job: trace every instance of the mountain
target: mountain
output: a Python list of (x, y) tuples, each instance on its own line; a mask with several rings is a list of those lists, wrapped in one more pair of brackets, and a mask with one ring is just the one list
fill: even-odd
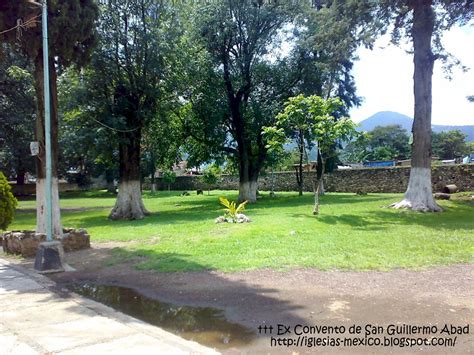
[[(413, 119), (408, 116), (396, 112), (388, 111), (383, 111), (375, 114), (359, 123), (359, 131), (371, 131), (377, 126), (399, 125), (403, 128), (410, 132), (412, 127)], [(432, 125), (432, 130), (437, 133), (444, 131), (455, 130), (459, 130), (467, 135), (466, 141), (474, 141), (474, 125), (457, 126), (447, 125)]]

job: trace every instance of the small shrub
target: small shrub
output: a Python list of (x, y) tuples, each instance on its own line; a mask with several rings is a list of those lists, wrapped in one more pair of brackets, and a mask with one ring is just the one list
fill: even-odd
[(208, 188), (208, 195), (210, 195), (210, 190), (211, 186), (216, 184), (218, 181), (218, 175), (220, 174), (220, 170), (218, 166), (214, 165), (211, 165), (204, 170), (202, 175), (201, 178), (202, 183), (206, 184)]
[(170, 191), (170, 185), (176, 181), (176, 173), (170, 170), (165, 170), (167, 171), (164, 171), (162, 176), (163, 182), (167, 184), (168, 186), (168, 191)]
[(228, 222), (237, 223), (250, 222), (250, 219), (242, 213), (245, 209), (245, 205), (249, 202), (247, 201), (243, 202), (237, 206), (236, 202), (230, 201), (224, 197), (219, 198), (221, 204), (225, 207), (224, 211), (226, 211), (225, 216), (216, 218), (216, 223)]
[(12, 222), (15, 209), (17, 205), (17, 201), (11, 192), (11, 188), (4, 174), (0, 171), (0, 230), (6, 230), (9, 224)]

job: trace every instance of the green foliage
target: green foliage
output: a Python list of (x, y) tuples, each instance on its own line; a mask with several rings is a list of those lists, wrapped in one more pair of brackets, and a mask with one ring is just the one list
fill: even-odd
[(200, 178), (203, 183), (207, 185), (208, 185), (208, 189), (210, 189), (210, 186), (216, 184), (218, 181), (218, 177), (221, 172), (221, 169), (216, 165), (214, 164), (209, 166), (204, 169), (203, 174)]
[(229, 1), (218, 0), (200, 4), (196, 9), (193, 25), (194, 41), (200, 45), (198, 57), (202, 64), (200, 70), (190, 78), (192, 110), (185, 121), (185, 134), (190, 137), (187, 142), (193, 162), (204, 162), (227, 157), (234, 160), (239, 165), (238, 172), (254, 179), (266, 163), (267, 153), (262, 135), (262, 127), (272, 125), (282, 102), (282, 97), (286, 97), (296, 76), (289, 68), (289, 64), (287, 60), (269, 61), (269, 53), (280, 45), (286, 27), (297, 15), (295, 2), (259, 2), (243, 0)]
[(398, 125), (390, 125), (388, 126), (377, 126), (372, 131), (363, 133), (356, 139), (352, 141), (346, 146), (342, 155), (342, 159), (347, 162), (357, 162), (383, 160), (406, 159), (410, 159), (411, 153), (409, 142), (410, 138), (406, 130)]
[[(474, 8), (471, 0), (433, 0), (428, 2), (399, 0), (395, 1), (391, 0), (380, 0), (373, 2), (376, 10), (374, 14), (377, 22), (381, 23), (385, 22), (386, 29), (390, 27), (392, 40), (395, 44), (399, 44), (403, 38), (410, 38), (413, 34), (413, 9), (418, 5), (423, 4), (425, 8), (430, 8), (434, 9), (434, 27), (432, 33), (433, 38), (430, 50), (434, 53), (433, 58), (441, 60), (443, 64), (443, 69), (448, 76), (451, 72), (454, 66), (460, 66), (465, 69), (457, 58), (446, 51), (441, 40), (444, 32), (455, 26), (464, 26), (474, 19)], [(430, 27), (425, 25), (424, 28), (427, 29)]]
[(300, 92), (306, 95), (317, 95), (325, 98), (334, 97), (339, 97), (344, 103), (342, 115), (347, 117), (350, 107), (357, 106), (362, 102), (356, 94), (356, 85), (351, 71), (357, 58), (354, 54), (360, 44), (370, 48), (376, 39), (378, 26), (371, 16), (372, 6), (368, 1), (353, 0), (337, 1), (323, 1), (313, 2), (313, 6), (306, 6), (302, 13), (297, 19), (298, 36), (296, 36), (295, 51), (295, 60), (301, 71), (301, 77), (296, 86), (296, 92)]
[(169, 185), (170, 184), (174, 183), (176, 180), (176, 173), (170, 170), (165, 170), (164, 172), (163, 170), (162, 176), (163, 182)]
[[(98, 8), (95, 0), (49, 0), (48, 5), (48, 27), (50, 58), (56, 58), (63, 68), (73, 63), (82, 66), (88, 59), (95, 43), (95, 28), (94, 23), (98, 15)], [(0, 15), (0, 31), (17, 26), (17, 19), (33, 19), (32, 25), (18, 35), (17, 31), (9, 31), (2, 35), (2, 40), (14, 44), (13, 48), (19, 49), (33, 60), (41, 58), (42, 38), (42, 30), (41, 21), (34, 17), (41, 17), (41, 8), (29, 5), (27, 1), (3, 0)]]
[(15, 211), (17, 205), (17, 201), (11, 192), (11, 188), (4, 174), (0, 171), (0, 230), (6, 230), (10, 223), (12, 222)]
[[(3, 53), (0, 59), (0, 142), (0, 166), (7, 177), (11, 179), (17, 178), (17, 183), (23, 183), (22, 178), (26, 172), (34, 172), (34, 161), (29, 152), (29, 143), (34, 140), (34, 125), (36, 109), (35, 94), (31, 74), (25, 68), (31, 69), (28, 59), (23, 55), (13, 52)], [(0, 45), (1, 49), (5, 45)]]
[(287, 138), (298, 136), (301, 132), (305, 141), (305, 145), (310, 147), (316, 143), (321, 153), (329, 153), (332, 149), (336, 141), (343, 140), (347, 140), (358, 134), (355, 132), (355, 123), (347, 117), (336, 118), (335, 113), (343, 106), (342, 101), (336, 98), (324, 99), (318, 96), (313, 95), (306, 97), (303, 94), (287, 99), (283, 111), (278, 114), (277, 119), (277, 125), (273, 127), (266, 127), (264, 131), (269, 138), (269, 146), (276, 146), (284, 144)]
[(437, 156), (441, 159), (452, 159), (461, 157), (468, 153), (470, 153), (469, 148), (465, 140), (467, 136), (459, 130), (451, 130), (451, 131), (435, 133), (433, 131), (432, 140), (432, 145), (433, 155)]
[(232, 221), (236, 222), (237, 218), (237, 215), (241, 213), (245, 210), (245, 205), (249, 202), (247, 201), (242, 202), (238, 206), (235, 201), (230, 201), (226, 198), (224, 197), (220, 197), (219, 199), (220, 203), (226, 208), (224, 210), (226, 214), (226, 218), (227, 217), (233, 220)]
[(466, 147), (467, 153), (473, 153), (474, 151), (474, 141), (469, 141), (471, 142), (466, 143)]

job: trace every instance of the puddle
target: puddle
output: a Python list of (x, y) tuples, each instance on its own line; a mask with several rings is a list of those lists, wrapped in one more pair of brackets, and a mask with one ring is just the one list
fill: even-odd
[(77, 293), (109, 306), (124, 313), (171, 332), (186, 339), (195, 341), (206, 346), (222, 349), (241, 346), (247, 344), (257, 336), (254, 331), (238, 324), (228, 322), (223, 311), (218, 309), (201, 307), (182, 306), (159, 301), (145, 296), (130, 288), (112, 285), (101, 285), (87, 283), (68, 285), (68, 288)]

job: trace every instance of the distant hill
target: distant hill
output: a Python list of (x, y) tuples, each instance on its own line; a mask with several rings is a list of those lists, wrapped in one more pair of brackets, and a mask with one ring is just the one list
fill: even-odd
[[(396, 112), (388, 111), (383, 111), (375, 114), (359, 123), (359, 131), (371, 131), (377, 126), (399, 125), (403, 128), (410, 132), (412, 127), (413, 119), (408, 116)], [(459, 130), (467, 135), (466, 141), (474, 141), (474, 125), (457, 126), (439, 125), (432, 125), (433, 132), (437, 132), (453, 130)]]

